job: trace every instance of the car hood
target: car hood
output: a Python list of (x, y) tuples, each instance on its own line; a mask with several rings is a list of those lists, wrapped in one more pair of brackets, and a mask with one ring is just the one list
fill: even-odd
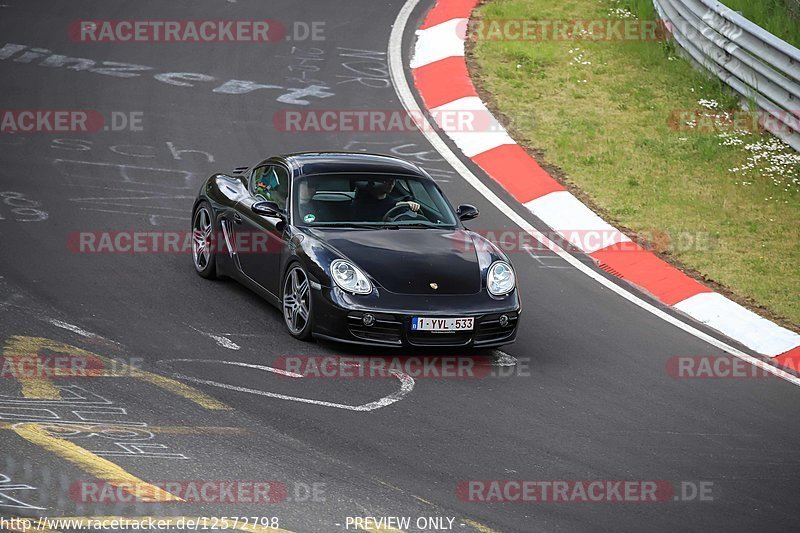
[(340, 255), (350, 260), (385, 289), (393, 293), (434, 295), (475, 294), (481, 290), (481, 268), (473, 241), (469, 233), (459, 229), (407, 228), (394, 230), (384, 229), (373, 230), (365, 229), (316, 229), (309, 231)]

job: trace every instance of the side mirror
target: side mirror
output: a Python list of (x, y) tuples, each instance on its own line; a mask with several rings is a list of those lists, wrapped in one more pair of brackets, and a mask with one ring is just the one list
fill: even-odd
[(467, 204), (462, 204), (458, 206), (457, 211), (458, 218), (462, 221), (470, 220), (476, 218), (479, 214), (479, 210), (475, 207), (471, 205)]
[(251, 207), (252, 211), (257, 214), (264, 216), (275, 218), (283, 218), (283, 212), (277, 203), (270, 201), (260, 201), (254, 203)]

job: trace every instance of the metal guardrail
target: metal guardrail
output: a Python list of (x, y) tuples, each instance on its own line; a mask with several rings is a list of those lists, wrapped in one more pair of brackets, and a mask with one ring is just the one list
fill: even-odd
[(763, 127), (785, 141), (796, 150), (800, 151), (800, 50), (780, 39), (717, 1), (709, 0), (653, 0), (657, 13), (667, 26), (677, 44), (697, 63), (710, 71), (744, 98), (755, 103), (761, 112), (760, 120)]

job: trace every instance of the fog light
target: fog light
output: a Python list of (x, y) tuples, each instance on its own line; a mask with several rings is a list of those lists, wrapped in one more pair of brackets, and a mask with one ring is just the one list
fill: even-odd
[(505, 327), (508, 326), (509, 322), (509, 318), (507, 315), (503, 314), (499, 316), (499, 323), (501, 327)]
[(364, 315), (362, 319), (362, 324), (363, 322), (364, 326), (370, 327), (374, 325), (375, 321), (375, 319), (374, 315), (368, 313)]

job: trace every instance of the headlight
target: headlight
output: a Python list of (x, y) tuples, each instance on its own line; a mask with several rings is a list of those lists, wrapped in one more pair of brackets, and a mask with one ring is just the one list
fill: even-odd
[(489, 267), (487, 278), (487, 288), (490, 293), (495, 296), (502, 296), (512, 291), (515, 287), (515, 275), (513, 270), (507, 262), (503, 261), (496, 261)]
[(337, 286), (348, 292), (356, 294), (369, 294), (372, 290), (372, 285), (363, 272), (348, 261), (338, 259), (331, 262), (331, 275)]

